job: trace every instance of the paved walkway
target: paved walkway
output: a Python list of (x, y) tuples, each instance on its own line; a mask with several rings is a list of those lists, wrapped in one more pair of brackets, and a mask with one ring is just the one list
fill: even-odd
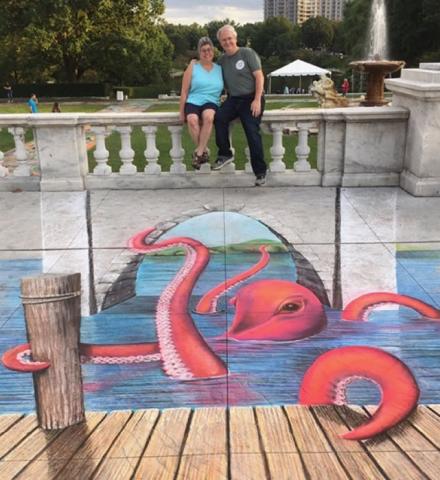
[[(47, 192), (0, 193), (0, 353), (27, 340), (20, 294), (20, 278), (41, 273), (82, 273), (82, 341), (93, 343), (127, 343), (155, 341), (156, 335), (156, 303), (184, 262), (182, 254), (146, 257), (127, 248), (128, 239), (151, 226), (154, 230), (151, 238), (193, 237), (208, 247), (212, 258), (195, 285), (187, 310), (216, 357), (227, 363), (229, 377), (188, 382), (170, 378), (161, 362), (133, 365), (82, 365), (86, 411), (147, 410), (149, 416), (116, 414), (101, 424), (112, 431), (114, 442), (85, 441), (84, 445), (72, 434), (76, 450), (69, 450), (70, 470), (86, 464), (95, 474), (132, 457), (123, 447), (125, 425), (134, 431), (145, 420), (166, 444), (175, 429), (187, 424), (176, 447), (190, 445), (194, 434), (196, 447), (154, 460), (148, 453), (153, 437), (145, 438), (135, 459), (121, 466), (131, 475), (141, 465), (155, 463), (164, 473), (157, 477), (146, 475), (137, 478), (173, 478), (178, 470), (180, 478), (229, 478), (257, 480), (261, 478), (391, 478), (440, 478), (439, 406), (440, 402), (440, 322), (434, 310), (431, 319), (418, 311), (393, 304), (364, 312), (363, 321), (344, 322), (340, 311), (356, 298), (370, 292), (390, 292), (415, 298), (440, 310), (440, 198), (414, 198), (398, 188), (212, 188), (145, 191)], [(339, 410), (321, 417), (323, 410), (305, 411), (316, 424), (292, 421), (285, 406), (297, 404), (301, 381), (311, 364), (325, 352), (353, 345), (375, 347), (402, 361), (417, 381), (423, 413), (384, 435), (378, 443), (340, 442), (335, 435), (352, 427)], [(18, 374), (0, 367), (0, 415), (0, 472), (0, 478), (11, 478), (28, 465), (30, 457), (14, 456), (7, 439), (19, 439), (13, 445), (32, 445), (32, 457), (45, 473), (37, 478), (61, 478), (47, 470), (48, 462), (58, 473), (67, 461), (57, 457), (58, 448), (47, 448), (48, 442), (70, 444), (68, 434), (41, 434), (31, 417), (10, 419), (10, 414), (31, 414), (35, 409), (31, 374)], [(218, 315), (197, 314), (193, 311), (200, 298), (216, 284), (247, 271), (262, 261), (259, 246), (266, 244), (270, 261), (252, 277), (234, 287), (226, 296), (236, 298), (234, 306), (219, 299)], [(314, 314), (297, 319), (290, 311), (304, 311), (311, 305), (322, 305), (327, 325), (292, 342), (295, 322), (302, 328)], [(348, 388), (348, 401), (362, 406), (380, 402), (379, 390), (366, 381)], [(225, 444), (210, 423), (214, 410), (224, 409), (229, 442)], [(229, 328), (229, 335), (251, 334), (253, 323), (264, 325), (256, 341), (225, 341), (219, 337)], [(233, 443), (232, 423), (238, 407), (248, 407), (245, 417), (234, 426), (243, 432), (244, 443)], [(301, 284), (316, 297), (295, 293), (284, 296), (278, 280)], [(401, 388), (397, 378), (387, 378), (389, 368), (379, 360), (379, 381), (390, 381), (395, 389)], [(258, 282), (266, 282), (258, 295), (247, 300), (244, 292), (258, 287)], [(167, 423), (168, 407), (185, 420)], [(313, 455), (325, 453), (325, 461), (318, 471)], [(367, 414), (353, 407), (348, 416), (355, 420)], [(330, 449), (309, 451), (323, 439)], [(261, 407), (274, 407), (276, 413), (261, 414)], [(266, 342), (275, 331), (280, 332), (278, 340)], [(106, 414), (94, 416), (94, 429)], [(191, 475), (182, 476), (188, 465), (194, 465)], [(298, 439), (308, 437), (302, 447)], [(221, 472), (217, 477), (205, 472)], [(299, 476), (291, 474), (294, 465)], [(191, 425), (199, 425), (193, 434)]]

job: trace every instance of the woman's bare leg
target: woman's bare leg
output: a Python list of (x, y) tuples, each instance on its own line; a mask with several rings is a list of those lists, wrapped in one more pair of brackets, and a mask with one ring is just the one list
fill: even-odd
[(200, 130), (199, 140), (196, 152), (200, 157), (206, 149), (211, 133), (215, 114), (215, 110), (211, 109), (207, 109), (202, 112), (202, 126)]

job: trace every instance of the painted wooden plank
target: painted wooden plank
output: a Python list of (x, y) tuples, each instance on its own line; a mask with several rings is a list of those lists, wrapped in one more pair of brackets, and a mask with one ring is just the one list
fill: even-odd
[(152, 456), (143, 458), (133, 477), (136, 480), (174, 480), (179, 463), (179, 456), (168, 456), (170, 457), (162, 456)]
[(86, 422), (66, 428), (55, 439), (33, 462), (27, 465), (17, 478), (24, 479), (36, 478), (47, 479), (55, 477), (58, 473), (66, 464), (75, 452), (85, 441), (99, 423), (105, 416), (104, 412), (91, 412), (86, 414)]
[(440, 416), (439, 416), (431, 410), (425, 406), (419, 406), (414, 414), (410, 417), (410, 422), (421, 432), (438, 448), (440, 448)]
[[(365, 423), (370, 417), (361, 406), (349, 405), (351, 406), (342, 406), (337, 408), (337, 411), (352, 430), (360, 425)], [(392, 451), (398, 452), (399, 450), (395, 443), (393, 443), (387, 435), (380, 435), (372, 439), (363, 441), (364, 446), (373, 452), (376, 451), (381, 451), (385, 452)]]
[(414, 465), (404, 453), (400, 452), (390, 452), (376, 451), (371, 453), (382, 469), (390, 480), (426, 480), (426, 477)]
[(253, 410), (251, 407), (231, 407), (229, 412), (230, 414), (229, 422), (230, 426), (230, 451), (233, 453), (260, 453), (261, 451), (258, 435), (258, 431)]
[[(396, 442), (399, 447), (405, 451), (409, 450), (416, 451), (431, 451), (435, 450), (434, 445), (430, 442), (419, 432), (414, 428), (409, 419), (407, 419), (386, 432), (389, 437)], [(373, 415), (377, 408), (375, 407), (365, 407), (369, 414)]]
[(430, 406), (429, 404), (429, 408), (433, 410), (433, 411), (439, 415), (440, 415), (440, 405), (435, 404), (431, 404)]
[(374, 461), (369, 456), (366, 452), (352, 452), (342, 451), (337, 454), (340, 462), (353, 479), (360, 480), (368, 480), (375, 479), (373, 480), (386, 479)]
[(434, 452), (406, 452), (410, 457), (423, 471), (426, 476), (431, 480), (438, 480), (440, 477), (440, 454), (439, 450)]
[(318, 452), (333, 452), (321, 429), (315, 420), (310, 410), (306, 407), (298, 405), (293, 405), (284, 407), (290, 422), (299, 452), (307, 452), (311, 453)]
[(0, 459), (1, 459), (27, 436), (34, 430), (38, 427), (37, 419), (35, 415), (29, 415), (24, 417), (19, 421), (15, 424), (0, 437)]
[(256, 407), (256, 413), (258, 421), (258, 426), (263, 444), (264, 451), (267, 453), (271, 452), (275, 453), (288, 452), (297, 452), (297, 450), (292, 434), (290, 430), (288, 421), (283, 410), (279, 407)]
[(326, 453), (303, 453), (302, 458), (308, 473), (308, 478), (311, 480), (321, 480), (325, 478), (337, 480), (344, 480), (349, 478), (338, 459), (335, 453)]
[(290, 453), (285, 452), (281, 453), (268, 453), (267, 456), (268, 467), (270, 472), (270, 478), (278, 480), (305, 480), (307, 479), (305, 471), (301, 461), (300, 455), (297, 453)]
[(107, 453), (105, 458), (94, 475), (94, 479), (100, 479), (105, 480), (113, 478), (119, 480), (130, 479), (145, 448), (147, 440), (155, 424), (156, 420), (159, 415), (159, 410), (153, 409), (151, 410), (136, 411), (127, 423), (115, 442)]
[(161, 413), (150, 440), (146, 449), (143, 455), (144, 457), (167, 456), (180, 456), (181, 449), (191, 410), (186, 408), (172, 409), (165, 410)]
[(223, 454), (227, 454), (226, 423), (226, 413), (225, 408), (201, 408), (195, 410), (191, 420), (190, 428), (183, 452), (184, 455)]
[(210, 479), (227, 480), (227, 455), (184, 455), (181, 460), (179, 471), (177, 476), (177, 480), (203, 480)]
[(112, 444), (127, 422), (131, 415), (130, 411), (116, 411), (108, 414), (105, 418), (85, 441), (80, 447), (69, 462), (57, 476), (57, 480), (70, 480), (74, 478), (89, 478), (93, 473)]
[(254, 453), (255, 454), (245, 453), (236, 453), (231, 455), (230, 459), (231, 477), (232, 480), (264, 480), (269, 478), (265, 468), (264, 461), (262, 454)]
[(91, 412), (86, 414), (86, 422), (66, 428), (54, 440), (35, 460), (26, 466), (17, 478), (23, 479), (36, 478), (42, 478), (46, 479), (55, 478), (58, 473), (66, 464), (81, 444), (83, 444), (87, 438), (99, 423), (105, 416), (104, 412)]
[(3, 480), (12, 480), (17, 474), (19, 472), (27, 465), (28, 461), (0, 461), (0, 478)]
[[(0, 436), (23, 416), (19, 414), (12, 414), (10, 415), (0, 415)], [(1, 443), (1, 438), (0, 441)]]
[(336, 451), (349, 452), (364, 452), (362, 445), (356, 441), (345, 440), (340, 437), (341, 434), (347, 433), (349, 429), (341, 417), (337, 412), (333, 406), (316, 406), (312, 408), (322, 427), (327, 434), (328, 439)]

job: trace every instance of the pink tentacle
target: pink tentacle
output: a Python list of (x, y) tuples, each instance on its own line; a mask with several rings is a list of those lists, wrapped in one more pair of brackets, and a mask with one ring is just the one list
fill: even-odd
[(201, 298), (196, 307), (195, 312), (201, 314), (216, 313), (217, 307), (218, 299), (224, 294), (238, 284), (252, 277), (261, 271), (269, 263), (270, 257), (269, 253), (267, 251), (267, 246), (259, 246), (259, 251), (261, 252), (261, 256), (258, 262), (246, 271), (242, 272), (235, 276), (216, 286), (209, 291)]
[(177, 379), (188, 380), (195, 378), (201, 378), (223, 376), (227, 374), (227, 368), (223, 361), (215, 354), (201, 335), (188, 312), (189, 302), (193, 288), (209, 261), (209, 251), (203, 244), (196, 240), (185, 237), (178, 237), (161, 241), (151, 245), (145, 245), (144, 238), (153, 230), (149, 229), (134, 236), (129, 242), (130, 247), (141, 253), (151, 253), (173, 247), (182, 247), (186, 253), (184, 264), (173, 279), (163, 291), (158, 301), (156, 317), (156, 325), (160, 351), (164, 370), (167, 374)]
[(423, 316), (435, 320), (440, 320), (440, 310), (418, 299), (405, 295), (387, 292), (373, 292), (359, 297), (348, 304), (344, 309), (342, 313), (342, 319), (350, 321), (361, 321), (365, 319), (368, 313), (368, 310), (377, 305), (385, 303), (392, 303), (408, 307), (413, 309)]
[(309, 405), (332, 404), (340, 405), (345, 404), (345, 391), (348, 384), (357, 379), (367, 379), (377, 384), (381, 392), (381, 399), (379, 407), (370, 420), (364, 424), (341, 436), (346, 439), (355, 440), (368, 439), (386, 431), (406, 418), (416, 406), (419, 396), (419, 389), (415, 379), (408, 367), (394, 356), (380, 349), (366, 346), (352, 346), (334, 349), (318, 357), (305, 374), (300, 387), (299, 400), (301, 404)]
[(9, 369), (19, 372), (24, 372), (26, 373), (42, 371), (50, 367), (50, 363), (42, 361), (36, 361), (25, 358), (31, 356), (30, 344), (22, 344), (8, 350), (4, 353), (1, 360), (4, 366)]

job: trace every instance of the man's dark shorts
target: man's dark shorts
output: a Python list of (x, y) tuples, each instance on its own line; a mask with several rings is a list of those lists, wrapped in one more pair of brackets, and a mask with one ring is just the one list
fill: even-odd
[(204, 110), (211, 109), (217, 112), (218, 108), (219, 107), (215, 104), (210, 102), (204, 104), (200, 106), (190, 103), (185, 103), (184, 109), (185, 119), (186, 119), (189, 114), (194, 114), (201, 118)]

